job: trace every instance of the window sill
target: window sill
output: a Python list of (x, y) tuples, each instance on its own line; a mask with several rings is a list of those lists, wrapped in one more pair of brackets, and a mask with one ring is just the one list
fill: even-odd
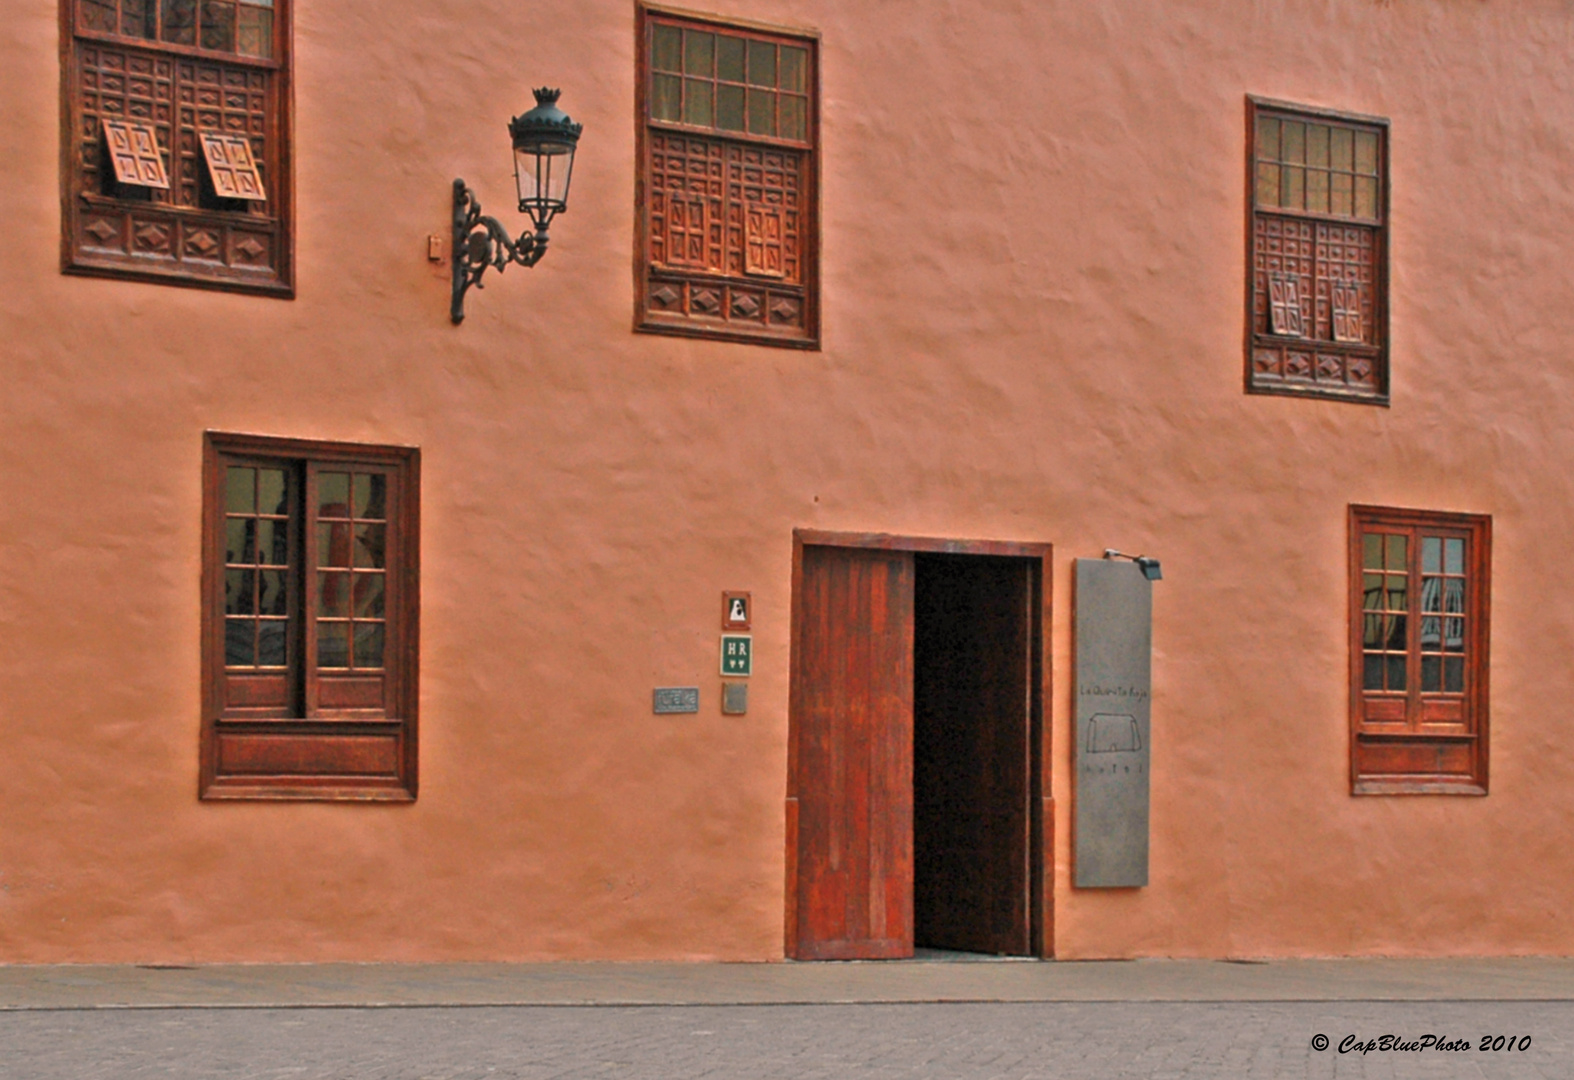
[(295, 295), (283, 258), (282, 228), (278, 218), (254, 214), (193, 209), (158, 203), (115, 199), (99, 196), (82, 196), (73, 210), (72, 237), (62, 269), (67, 274), (113, 277), (257, 294), (289, 299)]

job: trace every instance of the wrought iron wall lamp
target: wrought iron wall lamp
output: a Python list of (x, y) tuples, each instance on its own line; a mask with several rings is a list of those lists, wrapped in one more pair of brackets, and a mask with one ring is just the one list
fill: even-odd
[(1162, 580), (1162, 571), (1160, 561), (1155, 558), (1142, 555), (1128, 555), (1113, 549), (1106, 549), (1103, 557), (1107, 559), (1122, 558), (1132, 560), (1147, 579), (1153, 581)]
[(535, 232), (523, 231), (517, 240), (511, 240), (505, 228), (495, 218), (482, 215), (479, 200), (461, 178), (453, 181), (452, 294), (450, 318), (455, 325), (464, 321), (463, 297), (471, 285), (481, 289), (481, 277), (489, 266), (501, 272), (510, 262), (531, 268), (546, 254), (549, 226), (554, 216), (565, 211), (576, 147), (582, 128), (556, 107), (560, 90), (543, 88), (534, 90), (536, 107), (510, 121), (509, 128), (513, 146), (520, 213), (529, 214)]

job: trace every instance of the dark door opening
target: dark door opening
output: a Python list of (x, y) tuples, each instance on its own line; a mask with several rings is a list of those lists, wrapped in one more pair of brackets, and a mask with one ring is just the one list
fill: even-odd
[(1030, 954), (1030, 826), (1032, 574), (1029, 560), (1005, 557), (920, 553), (915, 556), (913, 733), (914, 925), (916, 946), (982, 953), (1025, 955)]
[(1041, 878), (1049, 861), (1040, 777), (1040, 588), (1048, 563), (1048, 546), (916, 541), (814, 534), (833, 542), (801, 541), (794, 585), (793, 675), (788, 777), (788, 954), (803, 959), (893, 958), (913, 955), (914, 947), (1007, 955), (1032, 955), (1048, 938), (1049, 898)]

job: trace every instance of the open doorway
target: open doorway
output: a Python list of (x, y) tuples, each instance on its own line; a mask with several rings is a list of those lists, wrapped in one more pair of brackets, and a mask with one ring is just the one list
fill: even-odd
[(795, 534), (793, 665), (789, 729), (787, 950), (797, 958), (898, 958), (924, 948), (1003, 955), (1048, 955), (1050, 896), (1044, 882), (1052, 830), (1042, 712), (1048, 545), (945, 541), (805, 532)]
[(1030, 823), (1032, 566), (1027, 559), (992, 556), (919, 553), (915, 555), (913, 736), (914, 934), (916, 947), (1016, 956), (1029, 954)]

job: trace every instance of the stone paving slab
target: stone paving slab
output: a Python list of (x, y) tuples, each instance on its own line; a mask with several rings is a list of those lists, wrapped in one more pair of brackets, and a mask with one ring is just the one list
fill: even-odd
[(729, 1005), (977, 1002), (1574, 1001), (1574, 958), (1496, 958), (1436, 960), (1390, 959), (1291, 960), (1247, 963), (1199, 960), (967, 963), (934, 960), (813, 963), (641, 963), (208, 965), (176, 969), (126, 965), (0, 966), (0, 1011), (50, 1009), (574, 1005)]

